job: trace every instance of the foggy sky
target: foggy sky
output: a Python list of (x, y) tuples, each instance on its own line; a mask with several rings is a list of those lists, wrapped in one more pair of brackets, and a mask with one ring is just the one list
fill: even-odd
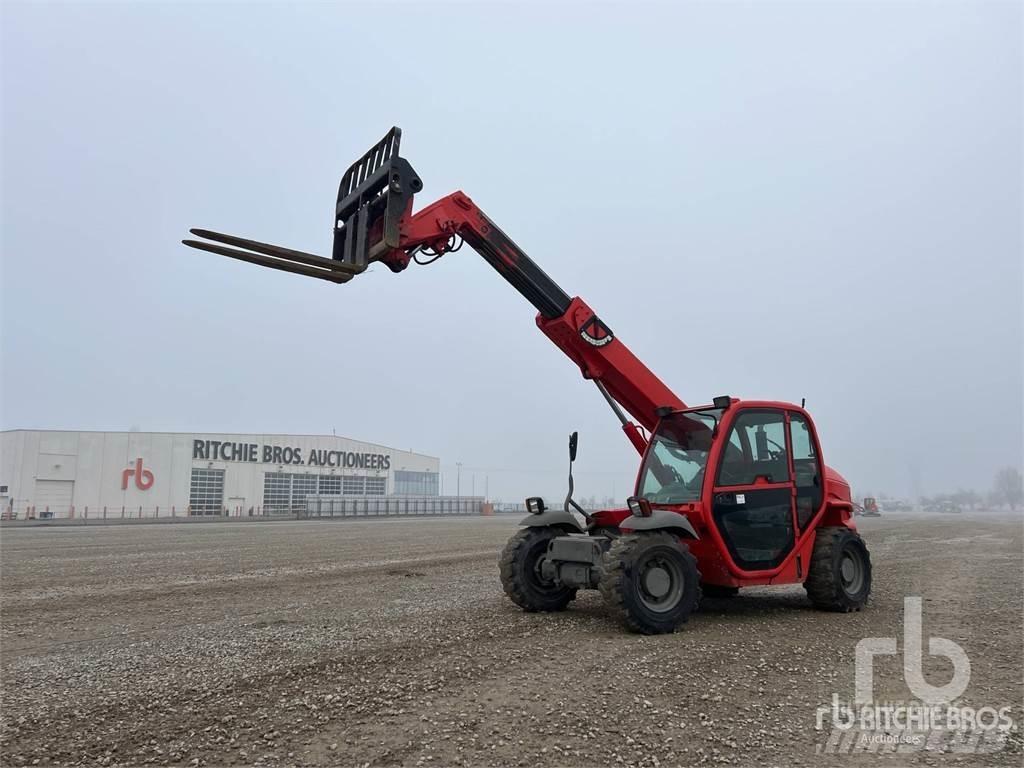
[(442, 457), (445, 492), (455, 492), (455, 462), (462, 462), (461, 489), (507, 499), (564, 493), (566, 434), (581, 430), (578, 496), (628, 495), (638, 460), (597, 391), (533, 325), (534, 310), (469, 249), (395, 276), (380, 266), (343, 287), (260, 268), (182, 247), (189, 226), (201, 226), (327, 255), (339, 174), (393, 124), (403, 127), (403, 151), (426, 183), (418, 206), (462, 188), (570, 294), (583, 296), (625, 343), (688, 403), (700, 404), (719, 394), (800, 401), (814, 414), (827, 460), (862, 491), (908, 494), (990, 486), (997, 467), (1022, 463), (1022, 6), (1007, 2), (544, 6), (362, 5), (2, 5), (2, 428), (107, 429), (339, 434)]

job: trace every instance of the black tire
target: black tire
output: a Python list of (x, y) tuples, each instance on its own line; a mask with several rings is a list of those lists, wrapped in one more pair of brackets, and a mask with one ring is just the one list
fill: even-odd
[[(649, 532), (623, 535), (615, 539), (605, 556), (604, 569), (599, 588), (606, 602), (631, 630), (645, 634), (671, 633), (685, 622), (698, 605), (701, 596), (700, 577), (696, 559), (678, 536), (665, 532)], [(651, 578), (658, 582), (652, 589)]]
[(701, 584), (702, 596), (710, 598), (723, 599), (736, 597), (739, 593), (739, 587), (731, 586), (726, 586), (707, 584)]
[(546, 552), (551, 539), (565, 534), (559, 529), (539, 527), (531, 527), (521, 530), (511, 537), (501, 555), (499, 562), (500, 577), (504, 591), (513, 602), (528, 612), (564, 610), (568, 604), (576, 595), (577, 589), (557, 586), (554, 582), (544, 580), (539, 573), (540, 562)]
[(822, 527), (817, 532), (807, 579), (803, 584), (810, 600), (818, 609), (841, 612), (860, 611), (866, 604), (870, 594), (872, 575), (870, 556), (860, 535), (845, 527)]

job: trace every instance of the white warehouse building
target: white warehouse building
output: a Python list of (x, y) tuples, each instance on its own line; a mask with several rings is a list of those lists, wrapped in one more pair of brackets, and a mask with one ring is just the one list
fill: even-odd
[(259, 434), (212, 434), (13, 430), (0, 432), (0, 508), (6, 516), (19, 517), (221, 515), (285, 514), (305, 510), (307, 497), (437, 497), (439, 492), (439, 458), (335, 436)]

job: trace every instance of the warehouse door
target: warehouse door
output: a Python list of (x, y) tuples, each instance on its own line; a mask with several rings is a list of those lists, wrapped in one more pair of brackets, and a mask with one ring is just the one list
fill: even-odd
[(37, 480), (35, 486), (35, 495), (31, 502), (36, 508), (36, 518), (45, 516), (47, 508), (51, 517), (69, 517), (72, 502), (74, 481), (58, 480)]
[(191, 474), (189, 515), (222, 515), (224, 511), (223, 504), (223, 494), (225, 470), (217, 469), (193, 468)]

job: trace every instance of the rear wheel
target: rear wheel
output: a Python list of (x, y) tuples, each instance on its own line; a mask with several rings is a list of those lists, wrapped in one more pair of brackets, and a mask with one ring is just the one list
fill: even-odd
[(576, 589), (561, 586), (542, 577), (540, 567), (551, 540), (564, 534), (558, 529), (538, 527), (530, 527), (521, 530), (511, 537), (502, 553), (499, 562), (500, 577), (504, 591), (512, 601), (528, 612), (564, 610), (568, 604), (576, 595)]
[(652, 532), (623, 535), (614, 540), (605, 557), (605, 567), (599, 586), (606, 602), (621, 618), (630, 629), (646, 634), (671, 633), (686, 621), (700, 601), (700, 575), (695, 558), (684, 543), (675, 535), (665, 532)]
[(844, 612), (859, 611), (867, 602), (871, 590), (872, 570), (869, 553), (860, 535), (845, 527), (824, 527), (817, 531), (807, 579), (804, 585), (811, 602), (820, 609)]

